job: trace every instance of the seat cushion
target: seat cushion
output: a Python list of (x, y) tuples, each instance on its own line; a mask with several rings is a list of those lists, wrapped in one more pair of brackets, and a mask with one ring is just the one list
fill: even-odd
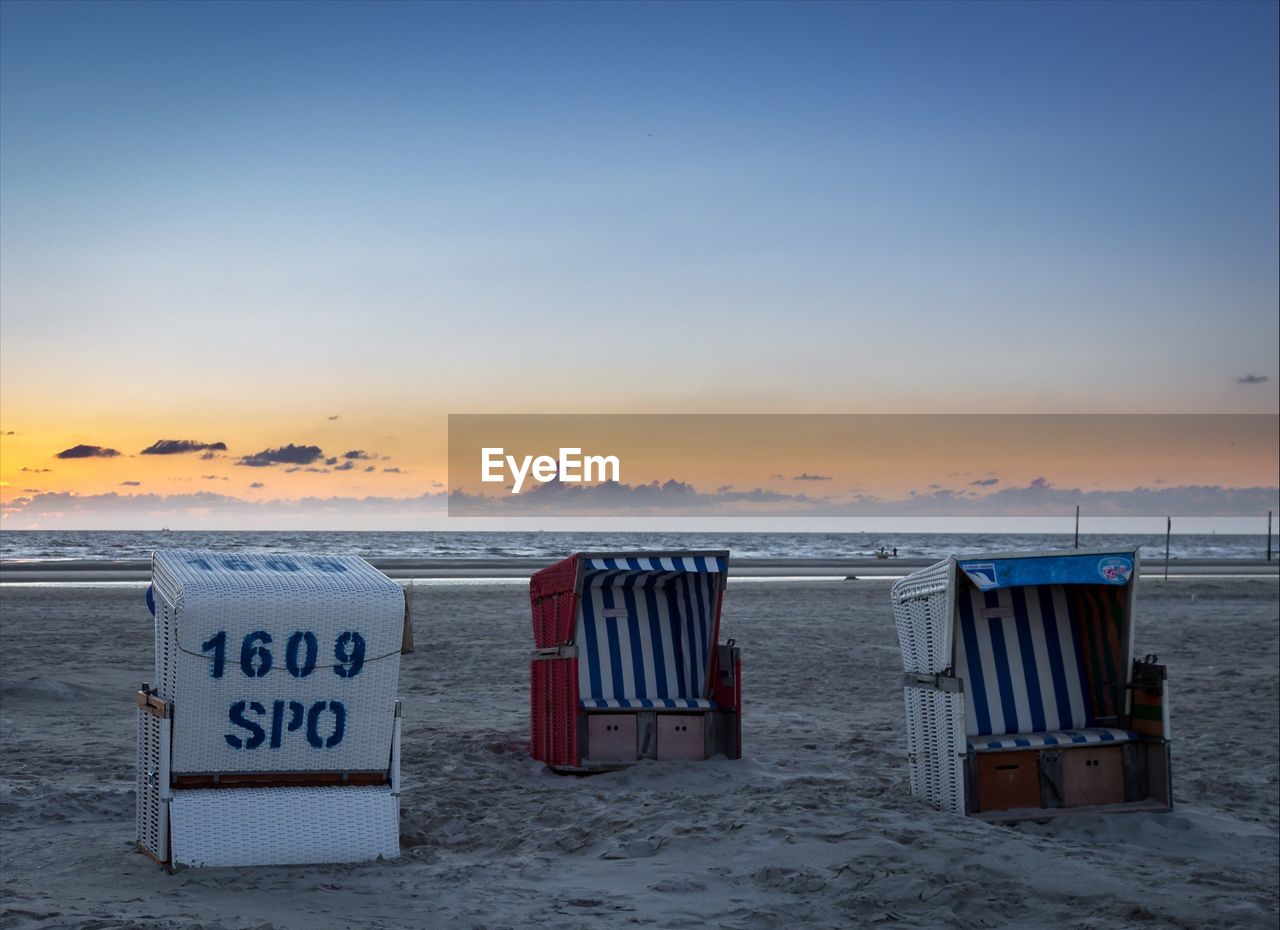
[(584, 698), (579, 701), (582, 707), (590, 709), (717, 709), (715, 701), (707, 699), (679, 698)]
[(969, 750), (980, 752), (1007, 749), (1019, 749), (1105, 743), (1123, 743), (1141, 739), (1139, 734), (1125, 730), (1109, 728), (1085, 728), (1087, 729), (1053, 731), (995, 736), (968, 736), (967, 741)]

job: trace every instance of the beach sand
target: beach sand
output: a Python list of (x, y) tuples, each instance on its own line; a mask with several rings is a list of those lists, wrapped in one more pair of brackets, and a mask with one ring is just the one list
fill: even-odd
[(64, 926), (218, 928), (633, 926), (678, 927), (1276, 927), (1280, 873), (1277, 582), (1273, 579), (1147, 581), (1139, 591), (1137, 649), (1168, 662), (1172, 695), (1176, 808), (1169, 814), (1089, 815), (1005, 828), (937, 812), (910, 798), (905, 767), (900, 662), (884, 581), (733, 583), (727, 592), (724, 634), (743, 645), (746, 708), (743, 760), (638, 765), (626, 771), (584, 778), (555, 776), (528, 758), (528, 654), (531, 639), (526, 590), (521, 584), (454, 584), (415, 588), (416, 653), (403, 659), (400, 690), (406, 701), (401, 859), (348, 866), (186, 870), (170, 876), (134, 850), (134, 689), (152, 676), (151, 625), (139, 588), (6, 587), (0, 595), (1, 916), (5, 928)]

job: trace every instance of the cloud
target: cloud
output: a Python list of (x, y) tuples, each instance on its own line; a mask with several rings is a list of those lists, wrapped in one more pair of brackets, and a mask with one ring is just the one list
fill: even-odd
[(1280, 492), (1274, 487), (1225, 487), (1217, 485), (1195, 485), (1106, 489), (1059, 488), (1041, 475), (1022, 487), (1007, 487), (985, 495), (944, 490), (928, 494), (912, 494), (907, 500), (879, 502), (873, 506), (838, 509), (840, 515), (909, 516), (1036, 517), (1069, 515), (1078, 503), (1084, 514), (1093, 517), (1147, 517), (1167, 515), (1189, 517), (1247, 516), (1273, 508)]
[(54, 469), (46, 468), (33, 468), (24, 466), (20, 469), (22, 472), (35, 473), (45, 473), (52, 472)]
[(366, 525), (371, 518), (385, 525), (413, 528), (425, 519), (445, 519), (445, 494), (429, 493), (414, 497), (308, 497), (297, 500), (273, 499), (245, 499), (208, 491), (168, 495), (152, 493), (121, 494), (113, 491), (105, 494), (81, 495), (65, 492), (48, 492), (16, 499), (3, 506), (5, 520), (34, 520), (95, 529), (109, 529), (155, 527), (194, 522), (201, 526), (231, 529), (250, 527), (278, 530), (282, 525), (311, 529), (321, 524), (338, 528)]
[(353, 460), (348, 460), (337, 466), (332, 470), (337, 471), (349, 471), (355, 469), (355, 464)]
[(226, 477), (214, 474), (208, 474), (200, 476), (203, 480), (222, 480), (226, 481), (230, 479)]
[(377, 455), (368, 453), (363, 450), (351, 450), (343, 453), (343, 458), (350, 460), (372, 460), (377, 458)]
[(999, 483), (999, 479), (994, 477), (988, 478), (978, 479), (970, 482), (970, 486), (977, 487), (990, 487)]
[(147, 492), (88, 495), (32, 491), (3, 505), (5, 522), (32, 521), (85, 528), (138, 528), (192, 523), (209, 528), (305, 528), (371, 526), (418, 528), (423, 519), (443, 518), (446, 496), (452, 515), (499, 516), (699, 513), (709, 515), (767, 515), (797, 517), (884, 516), (953, 516), (957, 517), (1032, 516), (1068, 519), (1077, 502), (1090, 517), (1213, 516), (1251, 515), (1276, 506), (1276, 487), (1227, 488), (1218, 486), (1147, 487), (1090, 491), (1056, 487), (1046, 480), (982, 495), (947, 489), (887, 501), (863, 494), (836, 501), (760, 490), (707, 493), (675, 480), (645, 485), (583, 488), (547, 485), (548, 490), (482, 498), (436, 491), (408, 497), (309, 497), (298, 500), (235, 496), (206, 492), (165, 495)]
[(142, 482), (135, 480), (127, 480), (121, 482), (121, 486), (130, 486), (132, 487), (141, 486)]
[(1237, 384), (1260, 384), (1268, 382), (1269, 378), (1265, 375), (1260, 375), (1249, 373), (1237, 378)]
[(558, 513), (642, 515), (673, 512), (731, 513), (736, 508), (750, 508), (752, 512), (766, 514), (780, 507), (810, 506), (821, 502), (813, 498), (757, 488), (747, 491), (722, 490), (712, 494), (700, 492), (691, 484), (674, 479), (634, 485), (620, 482), (606, 482), (590, 485), (566, 484), (553, 480), (517, 494), (488, 495), (472, 495), (460, 490), (451, 491), (449, 497), (450, 513), (464, 516), (552, 514)]
[(80, 444), (61, 451), (56, 454), (57, 459), (110, 458), (121, 455), (118, 450), (101, 446)]
[[(382, 469), (383, 473), (387, 473), (398, 474), (403, 473), (399, 467), (386, 467)], [(437, 487), (442, 486), (439, 482), (433, 482), (433, 486)]]
[(329, 457), (324, 460), (324, 464), (327, 466), (331, 466), (336, 465), (338, 461), (337, 457)]
[(764, 490), (736, 491), (722, 487), (709, 494), (677, 479), (643, 485), (604, 483), (597, 485), (567, 485), (552, 481), (515, 494), (472, 495), (455, 488), (448, 497), (452, 516), (531, 516), (535, 515), (644, 516), (676, 512), (723, 516), (854, 517), (1060, 517), (1072, 513), (1076, 504), (1091, 517), (1147, 517), (1169, 515), (1177, 517), (1222, 517), (1251, 515), (1277, 507), (1280, 491), (1275, 487), (1226, 487), (1214, 485), (1154, 486), (1120, 489), (1056, 487), (1043, 475), (1022, 486), (978, 491), (971, 488), (951, 489), (934, 486), (893, 500), (862, 493), (818, 497)]
[(340, 415), (331, 415), (326, 418), (330, 421), (335, 421), (339, 419), (340, 419)]
[(249, 485), (249, 489), (260, 489), (265, 487), (265, 484), (261, 482), (254, 482)]
[(364, 470), (365, 473), (376, 472), (378, 467), (374, 465), (368, 465)]
[(197, 440), (189, 440), (163, 439), (157, 441), (145, 449), (141, 450), (142, 455), (168, 455), (195, 452), (206, 452), (202, 458), (213, 458), (212, 454), (220, 451), (224, 452), (228, 449), (224, 442), (203, 443)]
[(284, 446), (265, 449), (259, 452), (241, 457), (236, 464), (252, 467), (269, 467), (278, 464), (301, 465), (309, 465), (324, 457), (321, 448), (313, 445), (296, 445), (291, 443)]
[(795, 476), (790, 480), (797, 481), (829, 481), (833, 480), (831, 476), (816, 474), (812, 474), (805, 472)]

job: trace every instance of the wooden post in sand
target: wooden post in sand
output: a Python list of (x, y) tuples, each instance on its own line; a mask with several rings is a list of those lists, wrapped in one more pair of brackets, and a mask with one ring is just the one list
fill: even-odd
[(1171, 528), (1171, 517), (1167, 517), (1166, 542), (1164, 569), (1164, 580), (1168, 580), (1170, 550)]
[(1080, 506), (1076, 504), (1075, 513), (1075, 523), (1074, 546), (1075, 550), (1079, 548), (1079, 530)]

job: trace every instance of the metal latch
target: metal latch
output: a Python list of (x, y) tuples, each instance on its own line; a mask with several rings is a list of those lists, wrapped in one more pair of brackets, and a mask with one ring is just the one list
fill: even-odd
[(934, 674), (912, 673), (908, 672), (903, 675), (903, 685), (907, 687), (925, 688), (953, 693), (959, 693), (963, 691), (963, 684), (962, 679), (942, 674)]
[(578, 653), (576, 645), (566, 643), (551, 647), (542, 648), (533, 650), (530, 658), (534, 661), (573, 658), (577, 657)]
[(1167, 676), (1167, 670), (1165, 666), (1158, 664), (1158, 656), (1152, 654), (1147, 656), (1142, 660), (1134, 660), (1131, 680), (1125, 687), (1130, 690), (1141, 690), (1159, 692)]

